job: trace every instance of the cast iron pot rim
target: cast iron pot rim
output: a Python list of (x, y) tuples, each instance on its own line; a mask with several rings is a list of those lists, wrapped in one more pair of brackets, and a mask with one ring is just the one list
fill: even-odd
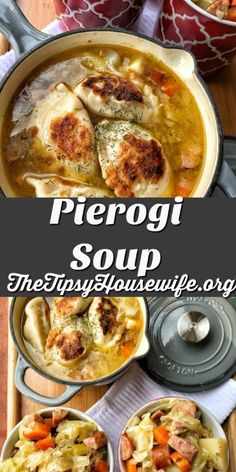
[[(115, 379), (123, 372), (127, 370), (131, 363), (140, 359), (146, 356), (146, 354), (141, 355), (137, 357), (131, 358), (126, 364), (122, 366), (117, 370), (106, 376), (90, 381), (79, 382), (75, 382), (68, 380), (58, 379), (43, 371), (30, 360), (28, 358), (22, 351), (18, 343), (15, 333), (14, 329), (13, 320), (15, 305), (17, 299), (22, 297), (14, 297), (11, 303), (10, 310), (10, 319), (9, 319), (11, 335), (19, 355), (24, 361), (27, 365), (29, 369), (30, 368), (48, 380), (61, 384), (71, 386), (79, 386), (83, 387), (93, 385), (100, 385), (104, 384), (109, 383), (109, 380)], [(141, 339), (140, 344), (141, 344), (143, 338), (146, 337), (148, 342), (149, 348), (150, 350), (150, 344), (148, 335), (149, 329), (149, 322), (150, 318), (149, 313), (149, 306), (146, 297), (140, 297), (144, 300), (146, 319), (146, 328)], [(22, 338), (22, 331), (21, 336)]]
[[(220, 172), (223, 161), (223, 130), (219, 113), (212, 95), (210, 91), (199, 72), (196, 59), (192, 52), (180, 46), (172, 46), (166, 45), (157, 39), (149, 37), (141, 33), (126, 30), (122, 28), (103, 28), (86, 28), (79, 30), (75, 30), (64, 32), (46, 39), (28, 51), (27, 51), (20, 56), (5, 75), (0, 83), (0, 93), (2, 92), (5, 85), (10, 76), (25, 59), (35, 52), (51, 42), (55, 41), (64, 37), (86, 33), (100, 32), (104, 33), (105, 32), (124, 33), (124, 34), (138, 37), (155, 44), (165, 49), (173, 49), (187, 52), (192, 57), (194, 64), (194, 73), (208, 97), (213, 113), (215, 116), (217, 129), (219, 138), (219, 142), (215, 170), (204, 196), (199, 198), (209, 197), (212, 193), (214, 188), (217, 183), (217, 178)], [(8, 198), (5, 194), (1, 188), (1, 191), (4, 197)]]

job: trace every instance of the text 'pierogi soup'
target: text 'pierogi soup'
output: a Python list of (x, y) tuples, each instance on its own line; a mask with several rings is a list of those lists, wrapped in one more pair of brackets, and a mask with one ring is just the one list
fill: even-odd
[(108, 375), (122, 367), (135, 353), (140, 343), (145, 326), (140, 299), (124, 297), (119, 298), (111, 297), (98, 297), (84, 299), (80, 297), (70, 298), (66, 297), (50, 298), (36, 297), (27, 302), (23, 317), (23, 333), (26, 349), (35, 363), (41, 370), (58, 379), (74, 381), (86, 381), (95, 380)]
[(10, 107), (5, 120), (5, 133), (3, 149), (4, 163), (11, 186), (16, 196), (58, 197), (62, 196), (75, 197), (156, 197), (191, 196), (201, 174), (204, 156), (204, 132), (199, 110), (193, 96), (183, 82), (161, 62), (151, 56), (126, 47), (90, 46), (74, 50), (65, 56), (57, 56), (53, 63), (45, 63), (43, 67), (33, 72), (26, 83), (21, 86)]

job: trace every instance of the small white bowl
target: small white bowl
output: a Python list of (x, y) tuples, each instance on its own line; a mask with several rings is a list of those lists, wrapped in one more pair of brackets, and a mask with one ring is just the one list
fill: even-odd
[[(15, 426), (7, 438), (3, 446), (1, 456), (1, 460), (4, 460), (10, 458), (12, 453), (15, 448), (15, 445), (19, 438), (19, 428), (22, 423), (22, 421)], [(84, 413), (74, 409), (70, 408), (65, 408), (60, 408), (69, 412), (72, 418), (85, 421), (93, 421), (96, 425), (99, 431), (102, 431), (102, 429), (98, 423), (95, 420)], [(108, 437), (107, 452), (109, 467), (109, 472), (114, 472), (114, 458), (111, 444)], [(37, 410), (36, 413), (39, 414), (44, 414), (49, 413), (58, 408), (44, 408), (46, 409)]]
[[(194, 400), (193, 401), (201, 412), (202, 414), (202, 420), (203, 424), (211, 430), (212, 437), (222, 438), (227, 440), (226, 436), (223, 429), (213, 414), (207, 409), (203, 406)], [(132, 416), (128, 419), (126, 424), (122, 431), (121, 435), (125, 433), (128, 424), (133, 417), (137, 416), (139, 417), (148, 412), (154, 409), (158, 409), (161, 402), (166, 399), (172, 399), (172, 398), (180, 400), (189, 400), (186, 398), (172, 396), (170, 397), (161, 397), (148, 403), (144, 405), (134, 412)], [(124, 463), (121, 458), (120, 445), (120, 441), (119, 439), (118, 454), (118, 458), (120, 470), (122, 472), (126, 472), (125, 468)], [(229, 453), (228, 455), (228, 463), (229, 461)]]

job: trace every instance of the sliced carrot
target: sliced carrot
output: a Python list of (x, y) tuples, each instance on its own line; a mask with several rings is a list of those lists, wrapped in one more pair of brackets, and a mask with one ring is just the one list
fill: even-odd
[(235, 1), (235, 6), (233, 6), (233, 7), (229, 9), (227, 14), (226, 19), (230, 21), (236, 21), (236, 3)]
[(48, 424), (43, 423), (35, 421), (32, 428), (27, 429), (23, 432), (23, 436), (27, 439), (34, 440), (39, 440), (47, 437), (51, 431), (51, 426)]
[(53, 438), (50, 433), (46, 438), (38, 440), (35, 444), (38, 449), (42, 450), (46, 450), (50, 448), (55, 448), (55, 442)]
[(170, 97), (171, 97), (177, 92), (177, 88), (178, 89), (176, 84), (174, 83), (168, 83), (164, 84), (161, 88), (161, 89), (163, 92), (164, 93)]
[(186, 459), (177, 452), (174, 452), (171, 456), (172, 461), (175, 463), (180, 470), (182, 472), (190, 472), (191, 470), (191, 465), (187, 459)]
[(131, 460), (128, 460), (126, 463), (126, 471), (129, 472), (136, 472), (137, 470), (136, 464)]
[(177, 184), (175, 188), (175, 191), (177, 196), (188, 197), (190, 193), (190, 191), (186, 188), (182, 186), (179, 184)]
[(109, 470), (109, 466), (106, 461), (102, 460), (100, 460), (96, 462), (94, 468), (95, 472), (108, 472)]
[(231, 6), (234, 7), (235, 6), (236, 8), (236, 0), (231, 0)]
[(127, 358), (131, 355), (134, 349), (134, 345), (132, 341), (126, 341), (120, 348), (120, 350), (121, 354)]
[(166, 428), (159, 426), (161, 427), (155, 427), (153, 431), (154, 437), (157, 442), (161, 445), (165, 445), (168, 444), (169, 437), (169, 433), (166, 429)]
[(141, 330), (142, 326), (143, 326), (143, 322), (142, 319), (138, 318), (136, 321), (136, 330)]

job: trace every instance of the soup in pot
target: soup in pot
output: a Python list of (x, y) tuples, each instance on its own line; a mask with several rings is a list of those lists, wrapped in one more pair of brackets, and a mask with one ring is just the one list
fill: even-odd
[(26, 349), (35, 363), (43, 371), (59, 379), (74, 381), (86, 381), (95, 380), (108, 375), (122, 367), (129, 359), (133, 357), (140, 343), (145, 326), (140, 298), (130, 297), (98, 297), (84, 299), (80, 297), (72, 298), (68, 297), (48, 298), (36, 297), (28, 301), (25, 307), (23, 319), (23, 333)]
[(184, 83), (160, 61), (153, 56), (130, 48), (105, 46), (85, 46), (56, 57), (53, 62), (46, 62), (31, 74), (25, 83), (21, 85), (10, 106), (4, 124), (5, 133), (3, 147), (4, 162), (9, 182), (16, 196), (23, 197), (56, 197), (60, 196), (77, 197), (156, 197), (191, 196), (201, 174), (204, 157), (204, 131), (199, 110), (194, 98)]

